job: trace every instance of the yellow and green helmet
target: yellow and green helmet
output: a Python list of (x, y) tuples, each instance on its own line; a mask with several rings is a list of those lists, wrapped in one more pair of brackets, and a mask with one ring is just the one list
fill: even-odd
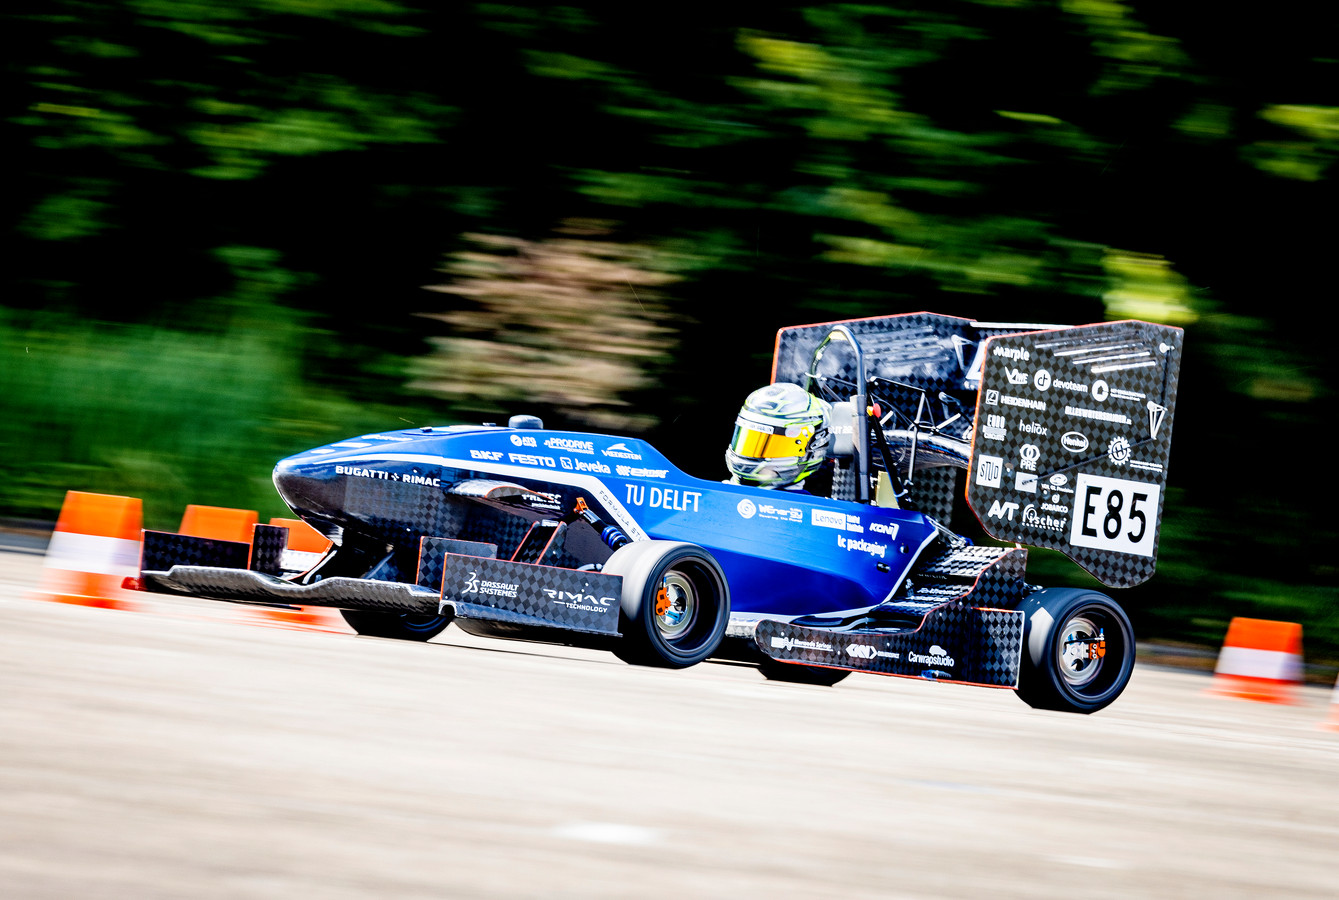
[(737, 416), (732, 440), (725, 454), (727, 466), (738, 483), (774, 488), (782, 488), (797, 485), (819, 468), (824, 462), (829, 444), (829, 403), (792, 383), (780, 382), (763, 387), (749, 395)]

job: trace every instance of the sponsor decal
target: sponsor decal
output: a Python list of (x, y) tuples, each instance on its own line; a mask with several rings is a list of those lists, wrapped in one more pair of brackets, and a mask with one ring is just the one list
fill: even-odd
[(854, 643), (848, 645), (845, 649), (845, 653), (855, 659), (870, 660), (878, 658), (900, 659), (900, 653), (881, 650), (874, 646), (865, 644)]
[(594, 460), (573, 459), (566, 457), (560, 457), (559, 461), (563, 469), (573, 471), (589, 472), (604, 475), (611, 474), (611, 469), (607, 464)]
[[(623, 477), (664, 479), (668, 475), (668, 470), (664, 469), (655, 469), (639, 467), (633, 467), (621, 465), (615, 465), (614, 469), (619, 476)], [(608, 468), (603, 466), (605, 474), (608, 474)], [(602, 466), (602, 464), (595, 463), (592, 465)]]
[(359, 449), (371, 446), (371, 444), (364, 442), (345, 441), (343, 442), (332, 444), (331, 447), (351, 449)]
[(1003, 458), (996, 456), (983, 455), (978, 459), (976, 473), (977, 486), (1000, 488), (1003, 469)]
[(946, 668), (951, 668), (956, 665), (956, 660), (943, 648), (938, 645), (932, 645), (927, 653), (909, 652), (907, 658), (909, 662)]
[(1088, 385), (1081, 383), (1067, 380), (1057, 379), (1052, 383), (1055, 388), (1073, 392), (1088, 393), (1089, 389)]
[(1093, 382), (1091, 389), (1091, 397), (1096, 402), (1105, 402), (1108, 398), (1110, 392), (1108, 384), (1103, 379), (1099, 379)]
[(561, 591), (547, 588), (543, 588), (543, 593), (553, 602), (572, 610), (601, 613), (606, 611), (611, 607), (619, 603), (617, 599), (610, 597), (597, 597), (591, 594), (584, 594), (580, 592)]
[(846, 530), (858, 533), (863, 533), (864, 529), (859, 516), (851, 514), (846, 514)]
[(992, 355), (1013, 360), (1017, 362), (1026, 361), (1030, 359), (1029, 351), (1025, 348), (1004, 347), (996, 345), (992, 349)]
[(1130, 461), (1131, 449), (1129, 441), (1123, 437), (1116, 437), (1109, 442), (1108, 449), (1108, 458), (1115, 466), (1123, 466)]
[(522, 465), (535, 466), (553, 469), (557, 468), (557, 461), (552, 457), (527, 454), (509, 453), (508, 457), (511, 462)]
[(1006, 421), (1004, 416), (999, 414), (987, 414), (985, 423), (982, 428), (982, 434), (984, 439), (994, 441), (1003, 441), (1006, 437)]
[(626, 501), (636, 506), (663, 509), (679, 512), (699, 512), (700, 492), (668, 488), (630, 484), (626, 486)]
[(995, 499), (988, 514), (988, 518), (999, 518), (1013, 522), (1014, 513), (1019, 509), (1019, 504), (1014, 502), (1002, 502)]
[(381, 434), (369, 434), (361, 437), (365, 440), (374, 440), (400, 442), (412, 441), (413, 438), (403, 435)]
[(1026, 372), (1016, 368), (1006, 368), (1006, 376), (1009, 384), (1014, 385), (1024, 385), (1028, 383), (1028, 376)]
[(1110, 396), (1119, 399), (1137, 402), (1143, 401), (1146, 395), (1141, 392), (1112, 388), (1110, 391)]
[(832, 645), (825, 642), (774, 636), (770, 640), (771, 648), (792, 651), (796, 649), (809, 650), (814, 650), (830, 652), (834, 649)]
[(986, 405), (998, 405), (1000, 400), (1000, 395), (998, 390), (994, 389), (988, 389), (986, 392), (986, 396), (985, 401)]
[(625, 442), (619, 442), (606, 447), (602, 452), (605, 456), (640, 461), (643, 457), (629, 448)]
[(1036, 388), (1041, 391), (1047, 391), (1051, 385), (1051, 377), (1049, 371), (1044, 369), (1040, 369), (1033, 375), (1033, 383)]
[(513, 583), (482, 580), (478, 578), (477, 572), (471, 571), (460, 594), (476, 594), (487, 596), (509, 598), (517, 598), (520, 585)]
[(1067, 484), (1067, 476), (1061, 473), (1056, 473), (1049, 477), (1047, 481), (1050, 486), (1057, 489), (1062, 488)]
[(1018, 429), (1020, 432), (1039, 436), (1047, 436), (1049, 433), (1048, 427), (1039, 423), (1029, 421), (1019, 424)]
[(1016, 397), (1005, 395), (1000, 395), (1000, 404), (1006, 406), (1022, 408), (1038, 411), (1044, 411), (1047, 405), (1042, 401), (1036, 399)]
[(1085, 419), (1124, 425), (1132, 424), (1131, 418), (1121, 413), (1070, 406), (1066, 406), (1064, 412), (1068, 415)]
[(749, 519), (753, 517), (757, 511), (755, 504), (749, 498), (743, 498), (736, 506), (737, 511), (742, 518)]
[(1036, 506), (1030, 504), (1023, 509), (1022, 523), (1026, 526), (1042, 530), (1059, 532), (1064, 531), (1066, 524), (1065, 519), (1041, 513)]
[(1163, 422), (1168, 408), (1152, 401), (1147, 401), (1147, 408), (1149, 415), (1149, 426), (1151, 437), (1156, 438)]
[(781, 507), (768, 503), (761, 503), (756, 509), (762, 518), (792, 522), (803, 522), (803, 510), (795, 507)]
[(1037, 445), (1031, 444), (1026, 444), (1021, 447), (1020, 452), (1021, 466), (1024, 470), (1031, 471), (1035, 471), (1040, 454), (1040, 449)]
[(1030, 473), (1019, 471), (1016, 475), (1015, 488), (1020, 491), (1030, 493), (1037, 493), (1038, 487), (1038, 476), (1034, 473)]
[(870, 525), (870, 531), (886, 535), (891, 539), (895, 539), (898, 533), (899, 527), (898, 523), (889, 523), (875, 522)]
[(336, 474), (424, 486), (440, 487), (440, 478), (412, 473), (400, 473), (350, 466), (336, 465)]
[(524, 436), (516, 434), (511, 434), (510, 439), (512, 444), (519, 447), (538, 447), (536, 439), (530, 436)]
[(544, 440), (544, 445), (552, 450), (594, 455), (594, 442), (567, 438), (552, 437)]
[(815, 526), (845, 530), (846, 526), (846, 517), (844, 513), (820, 509), (811, 509), (811, 524)]
[(470, 455), (472, 459), (491, 461), (497, 461), (501, 459), (504, 454), (500, 451), (480, 450), (470, 449)]
[(1075, 431), (1071, 431), (1064, 434), (1061, 439), (1061, 446), (1068, 451), (1074, 453), (1081, 453), (1087, 450), (1089, 446), (1089, 439), (1083, 434)]
[(1064, 514), (1068, 514), (1070, 510), (1067, 505), (1053, 502), (1043, 502), (1040, 507), (1042, 511), (1059, 513)]
[(838, 546), (852, 552), (865, 552), (883, 559), (887, 552), (887, 545), (860, 539), (854, 539), (848, 538), (840, 534), (837, 538)]

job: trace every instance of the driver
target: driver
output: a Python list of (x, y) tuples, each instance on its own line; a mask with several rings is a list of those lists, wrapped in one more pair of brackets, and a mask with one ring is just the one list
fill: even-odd
[(830, 440), (829, 423), (831, 404), (792, 383), (779, 382), (756, 390), (748, 396), (736, 419), (733, 437), (725, 455), (726, 464), (732, 474), (730, 483), (789, 490), (802, 490), (805, 480), (816, 473), (825, 463)]

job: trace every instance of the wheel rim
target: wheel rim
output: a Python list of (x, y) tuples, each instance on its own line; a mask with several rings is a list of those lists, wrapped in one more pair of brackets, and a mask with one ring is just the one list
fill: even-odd
[(1105, 659), (1105, 631), (1087, 615), (1076, 615), (1066, 622), (1057, 645), (1057, 667), (1067, 685), (1076, 689), (1081, 689), (1091, 684), (1101, 673)]
[(700, 605), (697, 591), (692, 581), (680, 571), (669, 571), (662, 581), (663, 600), (658, 597), (656, 621), (657, 627), (667, 640), (674, 641), (680, 638), (692, 628)]

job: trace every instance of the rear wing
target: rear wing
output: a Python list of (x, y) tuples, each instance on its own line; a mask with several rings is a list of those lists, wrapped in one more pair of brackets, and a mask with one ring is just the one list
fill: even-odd
[(792, 381), (835, 402), (837, 466), (833, 495), (859, 502), (898, 503), (950, 521), (955, 497), (962, 497), (988, 534), (996, 539), (1061, 551), (1105, 584), (1117, 587), (1136, 585), (1153, 575), (1161, 522), (1183, 331), (1138, 320), (1081, 326), (984, 323), (926, 312), (784, 328), (778, 333), (772, 380)]
[(991, 338), (984, 344), (982, 380), (978, 395), (966, 500), (983, 526), (995, 538), (1061, 551), (1105, 584), (1122, 588), (1144, 582), (1154, 573), (1164, 502), (1176, 393), (1183, 343), (1183, 330), (1136, 320)]

